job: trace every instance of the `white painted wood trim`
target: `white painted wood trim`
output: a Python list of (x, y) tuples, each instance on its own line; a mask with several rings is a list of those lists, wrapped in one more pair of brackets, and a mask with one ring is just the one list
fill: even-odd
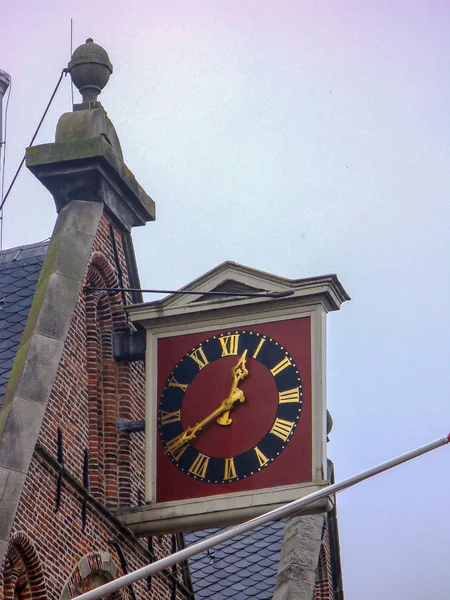
[(155, 502), (156, 496), (156, 462), (157, 440), (156, 436), (157, 432), (156, 425), (157, 419), (157, 338), (150, 330), (147, 330), (146, 372), (146, 407), (145, 424), (146, 446), (146, 464), (145, 487), (146, 502)]
[[(316, 482), (286, 486), (254, 491), (250, 491), (177, 501), (139, 507), (122, 511), (117, 517), (138, 536), (144, 536), (181, 531), (197, 530), (204, 528), (235, 524), (260, 515), (279, 506), (319, 490), (330, 485), (326, 480)], [(327, 498), (312, 507), (310, 513), (327, 511), (332, 507)]]
[(291, 312), (279, 307), (271, 311), (254, 310), (258, 307), (252, 306), (252, 310), (231, 319), (218, 311), (202, 321), (202, 324), (173, 322), (171, 326), (166, 322), (147, 331), (147, 350), (146, 411), (146, 438), (147, 442), (146, 461), (146, 501), (158, 504), (156, 496), (156, 459), (158, 430), (157, 429), (157, 362), (158, 340), (163, 338), (222, 329), (231, 329), (241, 326), (248, 326), (300, 318), (311, 317), (311, 363), (312, 405), (311, 409), (312, 429), (312, 482), (324, 480), (326, 472), (326, 417), (325, 374), (323, 362), (325, 358), (325, 331), (326, 309), (320, 304), (306, 306), (297, 307)]
[(312, 375), (312, 475), (313, 481), (323, 480), (326, 476), (327, 470), (326, 423), (327, 406), (326, 397), (326, 367), (325, 363), (326, 349), (326, 315), (324, 310), (318, 305), (314, 310), (311, 317), (311, 327)]

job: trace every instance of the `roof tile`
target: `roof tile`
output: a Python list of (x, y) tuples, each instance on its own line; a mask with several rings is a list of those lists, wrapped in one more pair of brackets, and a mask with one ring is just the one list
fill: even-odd
[(13, 363), (25, 326), (48, 245), (48, 241), (38, 243), (0, 251), (0, 405), (1, 405)]
[[(190, 568), (196, 600), (224, 600), (231, 597), (237, 600), (269, 600), (272, 596), (276, 581), (280, 552), (284, 531), (284, 522), (273, 522), (258, 528), (250, 534), (244, 534), (226, 543), (201, 554), (190, 561)], [(190, 545), (218, 533), (221, 529), (209, 529), (185, 534), (186, 545)]]

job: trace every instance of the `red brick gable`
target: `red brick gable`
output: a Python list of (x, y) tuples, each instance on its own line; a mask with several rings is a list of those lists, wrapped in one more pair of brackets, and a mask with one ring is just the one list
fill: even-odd
[[(109, 512), (121, 506), (132, 506), (144, 501), (144, 432), (131, 435), (117, 433), (116, 422), (118, 418), (143, 419), (145, 394), (143, 362), (117, 363), (112, 356), (112, 337), (114, 332), (129, 329), (121, 294), (104, 291), (84, 291), (84, 285), (103, 287), (117, 285), (117, 268), (111, 236), (113, 231), (125, 287), (129, 283), (128, 263), (121, 233), (106, 214), (102, 214), (70, 323), (40, 431), (12, 528), (12, 541), (20, 536), (26, 546), (33, 549), (36, 564), (42, 565), (38, 597), (31, 589), (34, 583), (25, 577), (29, 570), (11, 540), (3, 569), (4, 576), (3, 595), (20, 588), (27, 598), (60, 598), (63, 592), (68, 595), (100, 580), (103, 571), (94, 569), (83, 577), (77, 566), (88, 556), (99, 551), (114, 565), (116, 576), (124, 574), (122, 554), (129, 571), (142, 567), (153, 559), (146, 540), (139, 541)], [(154, 577), (151, 586), (156, 597), (170, 600), (177, 580), (177, 599), (190, 597), (182, 567)], [(171, 535), (152, 541), (152, 551), (159, 558), (173, 551), (174, 543)], [(137, 599), (148, 597), (150, 582), (142, 581), (132, 586)], [(88, 456), (89, 492), (82, 486), (87, 483), (84, 471), (86, 454)]]

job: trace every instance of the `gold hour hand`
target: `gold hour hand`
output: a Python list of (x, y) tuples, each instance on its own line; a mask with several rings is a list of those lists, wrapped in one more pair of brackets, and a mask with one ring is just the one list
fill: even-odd
[(229, 414), (235, 402), (239, 401), (243, 402), (245, 398), (243, 392), (236, 388), (226, 399), (222, 401), (221, 405), (209, 415), (192, 427), (189, 427), (181, 434), (177, 438), (171, 446), (171, 451), (175, 450), (184, 444), (195, 438), (197, 433), (206, 425), (217, 417), (223, 413)]

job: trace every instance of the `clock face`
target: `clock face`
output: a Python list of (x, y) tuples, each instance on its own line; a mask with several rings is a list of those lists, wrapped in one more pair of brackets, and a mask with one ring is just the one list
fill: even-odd
[(302, 415), (303, 401), (302, 376), (294, 358), (280, 341), (263, 332), (246, 328), (219, 333), (206, 337), (189, 349), (174, 365), (163, 386), (158, 405), (158, 432), (164, 454), (184, 477), (201, 482), (229, 488), (232, 484), (258, 475), (280, 457), (293, 438)]

